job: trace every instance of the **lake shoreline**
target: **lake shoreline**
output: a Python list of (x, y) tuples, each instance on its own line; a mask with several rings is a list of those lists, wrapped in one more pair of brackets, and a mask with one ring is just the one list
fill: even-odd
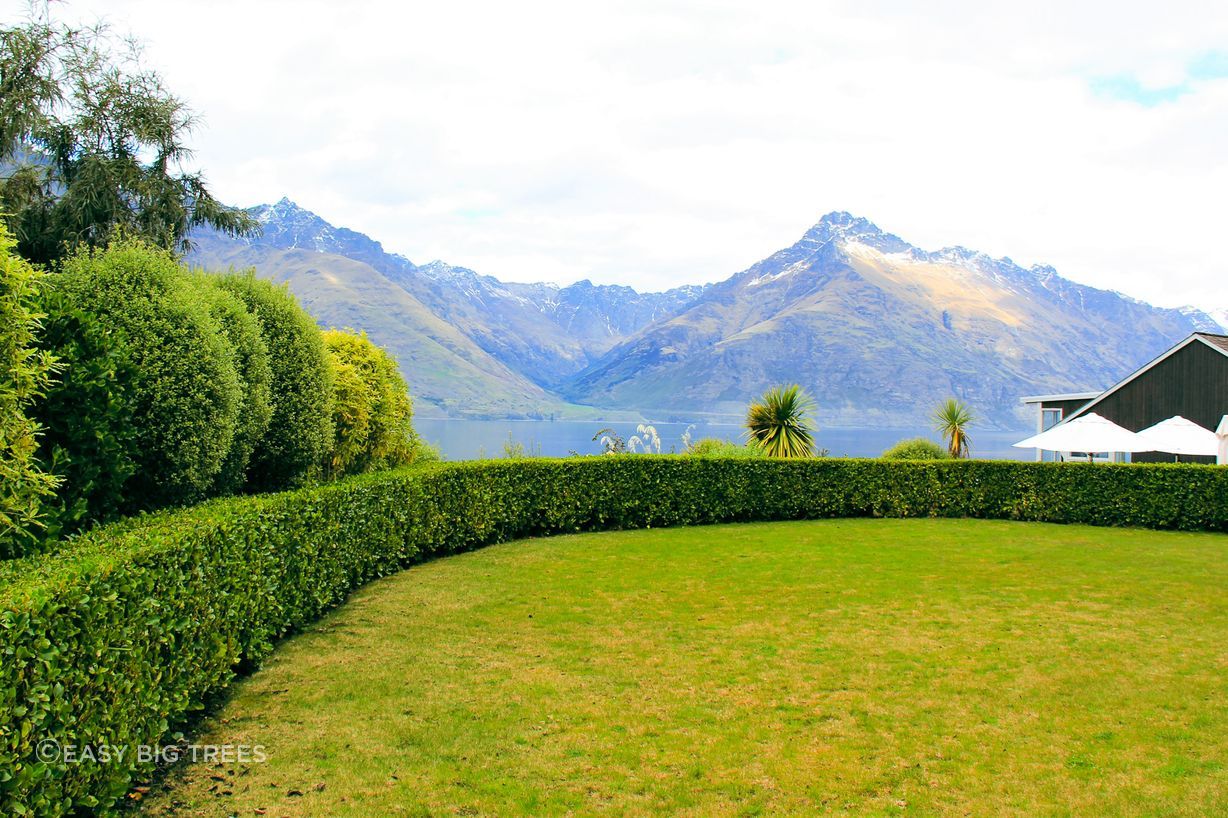
[[(637, 434), (637, 427), (644, 421), (562, 420), (534, 420), (524, 419), (480, 420), (437, 418), (416, 418), (415, 426), (420, 436), (438, 449), (447, 461), (505, 457), (505, 444), (511, 448), (523, 447), (524, 455), (562, 457), (573, 453), (585, 455), (602, 453), (600, 444), (591, 438), (604, 428), (610, 428), (625, 439)], [(830, 456), (874, 457), (901, 440), (918, 437), (939, 441), (938, 434), (925, 427), (854, 427), (833, 425), (820, 427), (815, 436), (815, 445), (820, 450), (826, 449)], [(652, 424), (660, 435), (663, 453), (683, 451), (683, 434), (690, 430), (691, 441), (710, 436), (739, 442), (744, 434), (740, 423), (698, 420), (690, 422), (664, 422)], [(1028, 436), (1029, 430), (976, 430), (971, 430), (973, 459), (1031, 460), (1035, 456), (1033, 450), (1012, 449), (1011, 444)]]

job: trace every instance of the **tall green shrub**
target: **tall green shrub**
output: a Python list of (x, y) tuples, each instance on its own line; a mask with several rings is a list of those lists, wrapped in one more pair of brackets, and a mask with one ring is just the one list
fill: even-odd
[(240, 397), (235, 435), (216, 481), (214, 494), (229, 494), (239, 492), (246, 483), (248, 466), (252, 455), (267, 431), (272, 415), (272, 371), (268, 348), (262, 336), (260, 322), (239, 298), (222, 286), (218, 276), (204, 273), (193, 273), (191, 283), (209, 303), (210, 311), (229, 343), (240, 386)]
[(883, 452), (881, 458), (891, 460), (937, 460), (946, 459), (950, 456), (944, 447), (935, 442), (925, 438), (918, 437), (901, 441)]
[(325, 458), (324, 469), (327, 477), (335, 478), (357, 470), (356, 466), (364, 455), (371, 432), (373, 406), (365, 383), (358, 367), (349, 361), (337, 358), (333, 355), (333, 421), (334, 435), (331, 447)]
[(697, 440), (687, 448), (684, 454), (696, 456), (709, 456), (739, 458), (763, 457), (767, 456), (762, 449), (753, 444), (742, 444), (715, 437), (708, 437)]
[[(119, 341), (130, 366), (130, 383), (116, 384), (118, 391), (128, 391), (131, 408), (133, 474), (123, 488), (123, 509), (138, 510), (196, 501), (210, 494), (234, 440), (242, 393), (231, 345), (211, 313), (211, 300), (192, 284), (174, 255), (134, 240), (118, 239), (102, 250), (79, 250), (65, 260), (57, 281), (72, 309), (80, 312), (103, 338)], [(79, 424), (90, 427), (93, 417), (56, 418), (57, 428)], [(66, 453), (70, 461), (89, 454), (69, 448)]]
[(321, 331), (285, 286), (277, 286), (248, 272), (222, 276), (221, 285), (239, 298), (256, 317), (269, 352), (272, 378), (273, 412), (268, 430), (252, 455), (248, 471), (248, 486), (259, 491), (275, 490), (303, 485), (317, 475), (333, 440), (332, 395), (333, 372)]
[(325, 462), (326, 473), (333, 477), (359, 473), (406, 464), (412, 459), (415, 438), (412, 428), (412, 405), (406, 384), (392, 358), (363, 334), (330, 329), (323, 334), (335, 373), (333, 418), (335, 431), (331, 450)]
[(34, 409), (44, 428), (39, 457), (61, 480), (49, 517), (48, 537), (72, 532), (92, 521), (113, 519), (123, 511), (126, 485), (136, 470), (138, 440), (134, 417), (135, 370), (123, 331), (106, 326), (62, 290), (52, 287), (45, 292), (44, 309), (47, 315), (39, 341), (45, 349), (54, 351), (59, 361), (58, 377)]
[(0, 225), (0, 558), (10, 558), (31, 550), (41, 537), (44, 524), (42, 502), (52, 493), (56, 482), (53, 476), (40, 468), (36, 456), (39, 427), (28, 415), (28, 410), (49, 383), (53, 364), (50, 354), (35, 347), (34, 336), (42, 315), (37, 311), (36, 302), (42, 275), (16, 256), (14, 240), (4, 227)]

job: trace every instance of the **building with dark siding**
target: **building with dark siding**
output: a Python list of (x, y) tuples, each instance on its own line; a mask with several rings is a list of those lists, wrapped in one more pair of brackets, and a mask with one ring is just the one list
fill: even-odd
[[(1215, 430), (1228, 411), (1228, 335), (1195, 333), (1105, 391), (1027, 397), (1024, 402), (1037, 408), (1038, 432), (1088, 412), (1094, 412), (1132, 431), (1138, 431), (1174, 416), (1179, 415), (1209, 430)], [(1136, 462), (1172, 461), (1174, 455), (1156, 452), (1135, 453), (1131, 459)], [(1214, 462), (1214, 458), (1182, 456), (1182, 462)]]

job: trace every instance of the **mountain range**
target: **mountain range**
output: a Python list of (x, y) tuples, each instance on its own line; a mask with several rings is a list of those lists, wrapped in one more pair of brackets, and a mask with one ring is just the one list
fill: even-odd
[(422, 414), (480, 417), (594, 416), (616, 410), (657, 419), (694, 419), (707, 414), (739, 416), (748, 402), (772, 384), (799, 382), (818, 399), (820, 422), (853, 425), (916, 425), (940, 399), (954, 395), (968, 402), (984, 421), (1011, 429), (1027, 424), (1019, 397), (1036, 392), (1084, 391), (1109, 385), (1195, 330), (1221, 330), (1227, 318), (1192, 309), (1162, 309), (1120, 294), (1077, 284), (1044, 265), (1027, 267), (960, 247), (926, 252), (848, 212), (828, 213), (794, 244), (721, 282), (650, 293), (585, 280), (569, 285), (512, 283), (440, 261), (417, 265), (363, 234), (331, 224), (287, 199), (249, 209), (264, 228), (260, 236), (236, 238), (200, 231), (188, 261), (209, 268), (254, 267), (259, 275), (286, 283), (321, 324), (360, 329), (396, 354)]

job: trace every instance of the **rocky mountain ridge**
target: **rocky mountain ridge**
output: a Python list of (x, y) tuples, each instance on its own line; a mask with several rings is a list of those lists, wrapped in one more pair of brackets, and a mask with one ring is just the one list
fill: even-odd
[(638, 406), (659, 413), (679, 412), (692, 405), (733, 413), (768, 383), (799, 382), (813, 391), (828, 421), (847, 424), (923, 422), (931, 406), (953, 394), (969, 402), (985, 420), (1004, 427), (1025, 423), (1019, 396), (1040, 391), (1083, 391), (1107, 385), (1211, 320), (1207, 315), (1153, 307), (1120, 294), (1076, 284), (1044, 264), (1027, 268), (958, 246), (927, 252), (849, 213), (835, 212), (825, 216), (793, 245), (714, 286), (677, 315), (646, 327), (562, 387), (569, 400), (599, 405)]
[(259, 274), (288, 281), (323, 323), (356, 326), (397, 351), (415, 395), (450, 415), (554, 416), (566, 403), (640, 412), (652, 417), (741, 412), (746, 403), (772, 383), (799, 381), (816, 395), (824, 422), (854, 425), (922, 423), (933, 402), (952, 394), (969, 401), (987, 422), (1006, 427), (1025, 423), (1018, 397), (1033, 392), (1094, 389), (1109, 384), (1190, 332), (1219, 326), (1218, 319), (1202, 311), (1157, 308), (1118, 293), (1077, 284), (1046, 265), (1023, 266), (959, 246), (926, 251), (847, 212), (828, 213), (793, 244), (721, 282), (652, 293), (582, 280), (570, 285), (512, 283), (440, 261), (417, 265), (363, 234), (333, 225), (286, 199), (251, 209), (265, 232), (247, 240), (202, 233), (195, 257), (200, 263), (256, 267)]
[(565, 408), (561, 398), (547, 390), (593, 363), (610, 348), (650, 322), (671, 315), (705, 290), (703, 286), (677, 288), (663, 293), (643, 293), (618, 285), (597, 285), (585, 279), (568, 286), (507, 282), (438, 260), (418, 266), (402, 255), (386, 251), (381, 243), (361, 233), (334, 225), (285, 198), (277, 202), (248, 209), (263, 228), (258, 236), (232, 238), (207, 230), (197, 232), (189, 262), (208, 267), (254, 267), (261, 276), (287, 282), (323, 324), (359, 328), (397, 353), (414, 394), (444, 414), (487, 417), (535, 417), (559, 415)]

